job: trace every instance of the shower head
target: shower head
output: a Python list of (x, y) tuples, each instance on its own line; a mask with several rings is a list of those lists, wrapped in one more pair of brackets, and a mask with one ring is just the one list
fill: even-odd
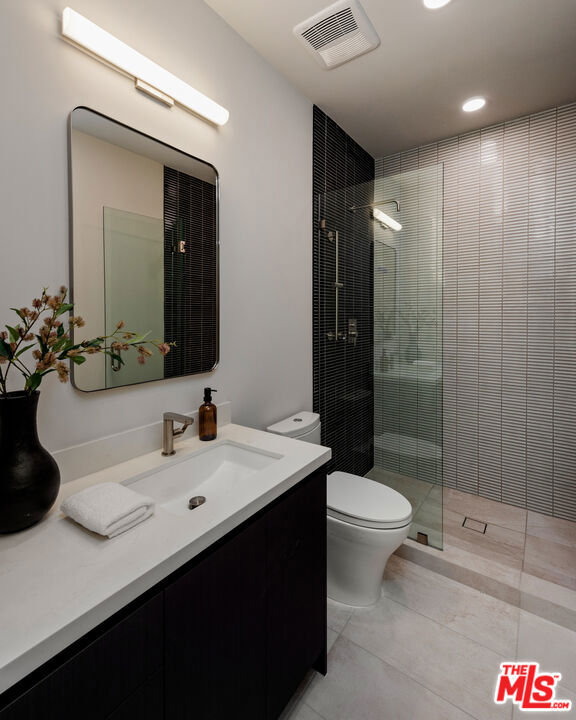
[(358, 210), (364, 208), (370, 208), (372, 211), (372, 217), (384, 227), (393, 231), (398, 231), (402, 229), (402, 225), (397, 221), (379, 209), (377, 206), (393, 203), (396, 205), (396, 211), (400, 210), (399, 202), (394, 199), (388, 199), (362, 205), (349, 207), (349, 211), (354, 213)]

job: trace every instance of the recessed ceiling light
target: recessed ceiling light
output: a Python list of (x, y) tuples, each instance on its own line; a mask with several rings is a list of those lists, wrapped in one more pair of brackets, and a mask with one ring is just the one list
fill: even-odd
[(424, 5), (429, 9), (438, 9), (446, 5), (451, 1), (449, 0), (423, 0)]
[(486, 102), (485, 98), (481, 97), (473, 97), (466, 100), (462, 106), (462, 110), (466, 112), (473, 112), (478, 110), (485, 106)]

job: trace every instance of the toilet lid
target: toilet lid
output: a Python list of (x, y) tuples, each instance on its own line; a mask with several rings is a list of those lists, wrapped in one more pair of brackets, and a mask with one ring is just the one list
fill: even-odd
[(396, 528), (403, 527), (410, 523), (412, 516), (412, 507), (410, 503), (403, 495), (391, 488), (373, 480), (348, 473), (338, 471), (328, 475), (328, 490), (327, 495), (328, 515), (352, 524), (375, 528)]
[(296, 437), (308, 433), (319, 425), (321, 416), (317, 413), (303, 411), (267, 427), (267, 431), (273, 433), (291, 437)]

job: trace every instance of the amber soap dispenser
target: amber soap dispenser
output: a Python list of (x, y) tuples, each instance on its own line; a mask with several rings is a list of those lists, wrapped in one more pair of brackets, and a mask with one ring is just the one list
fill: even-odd
[(199, 410), (199, 440), (206, 441), (214, 440), (217, 436), (217, 409), (216, 405), (212, 403), (212, 392), (218, 392), (214, 389), (208, 387), (204, 389), (204, 401)]

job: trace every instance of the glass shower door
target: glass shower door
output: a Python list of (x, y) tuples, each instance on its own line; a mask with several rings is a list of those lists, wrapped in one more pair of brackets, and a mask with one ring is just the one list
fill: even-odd
[[(153, 218), (117, 209), (104, 207), (105, 316), (105, 333), (111, 334), (119, 321), (123, 321), (127, 329), (140, 333), (149, 332), (150, 339), (164, 339), (164, 280), (163, 271), (164, 231), (162, 218)], [(137, 352), (127, 352), (123, 354), (124, 365), (120, 367), (106, 358), (106, 388), (160, 379), (164, 378), (164, 358), (158, 353), (154, 353), (143, 366), (137, 363)]]
[(363, 475), (396, 489), (412, 503), (413, 515), (410, 537), (440, 549), (442, 545), (442, 218), (443, 165), (432, 165), (422, 169), (405, 171), (316, 196), (317, 234), (314, 245), (315, 288), (314, 345), (315, 378), (314, 407), (322, 416), (323, 441), (334, 452), (329, 469)]
[(412, 503), (414, 514), (410, 537), (438, 548), (442, 548), (442, 192), (443, 178), (441, 164), (376, 179), (375, 184), (375, 205), (401, 223), (401, 230), (391, 230), (380, 222), (374, 222), (374, 469), (367, 475), (398, 490)]

